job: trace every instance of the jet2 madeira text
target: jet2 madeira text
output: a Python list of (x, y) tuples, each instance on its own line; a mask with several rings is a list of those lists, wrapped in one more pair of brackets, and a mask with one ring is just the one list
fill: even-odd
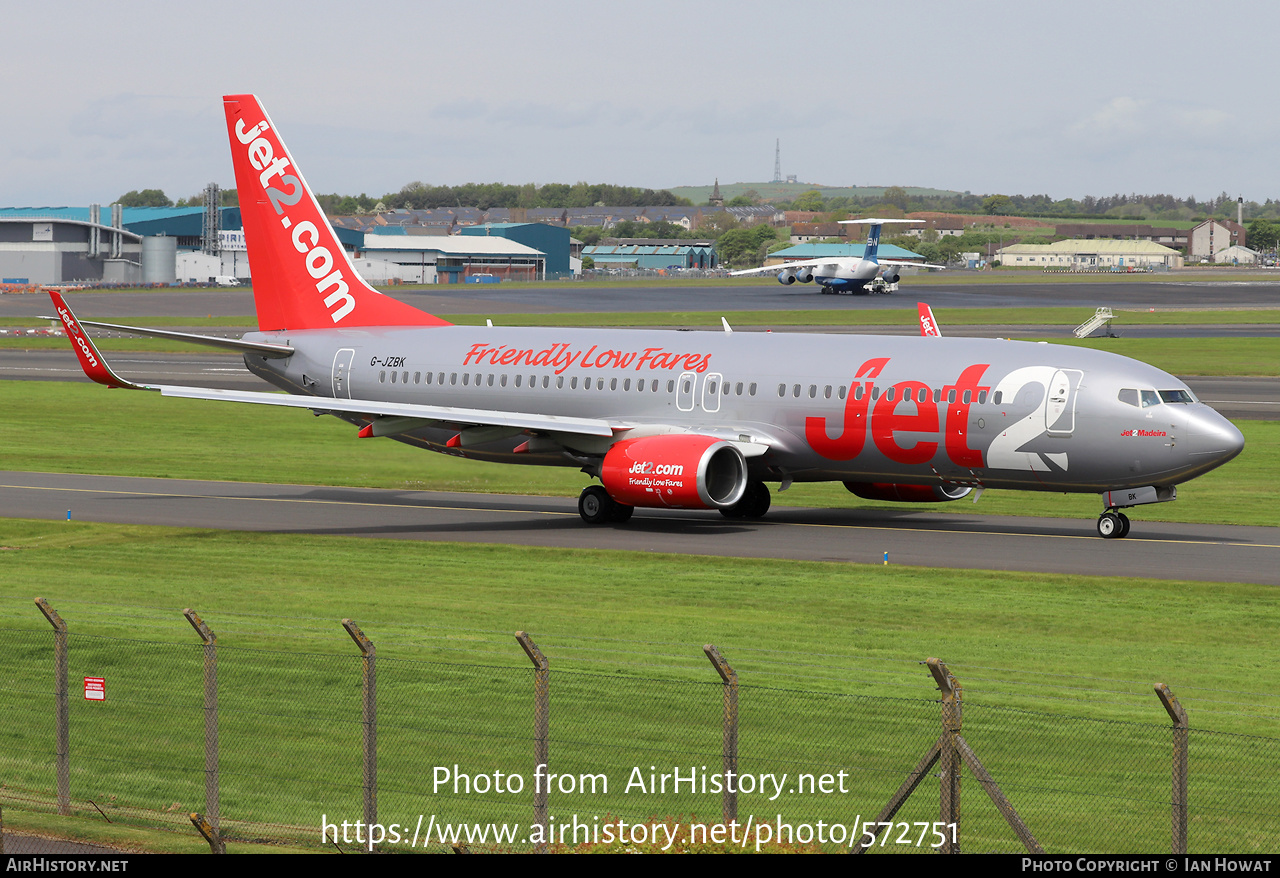
[(1175, 498), (1175, 486), (1219, 466), (1241, 452), (1242, 434), (1174, 377), (1141, 362), (1096, 351), (1039, 343), (940, 337), (930, 315), (921, 338), (773, 333), (703, 332), (455, 326), (372, 290), (356, 273), (270, 119), (253, 95), (224, 98), (260, 329), (238, 341), (124, 326), (129, 331), (202, 342), (240, 351), (250, 371), (290, 393), (276, 394), (133, 383), (114, 373), (86, 335), (80, 323), (58, 293), (52, 297), (87, 375), (106, 385), (159, 391), (162, 395), (304, 408), (352, 423), (354, 437), (387, 437), (425, 449), (471, 459), (578, 468), (601, 483), (584, 489), (578, 507), (587, 523), (625, 522), (636, 507), (712, 509), (732, 518), (760, 518), (771, 504), (767, 483), (838, 480), (859, 497), (901, 501), (948, 501), (987, 488), (1099, 493), (1104, 501), (1097, 529), (1105, 537), (1124, 536), (1130, 524), (1118, 509)]

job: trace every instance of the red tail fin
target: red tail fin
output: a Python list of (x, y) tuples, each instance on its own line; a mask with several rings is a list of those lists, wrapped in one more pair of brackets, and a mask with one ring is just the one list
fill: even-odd
[(449, 325), (445, 321), (377, 292), (360, 278), (262, 106), (254, 95), (224, 96), (224, 104), (242, 219), (251, 267), (259, 327), (264, 330), (375, 326)]

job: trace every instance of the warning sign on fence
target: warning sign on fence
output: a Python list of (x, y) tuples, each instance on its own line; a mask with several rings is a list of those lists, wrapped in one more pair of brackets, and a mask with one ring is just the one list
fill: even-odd
[(105, 701), (105, 678), (97, 677), (84, 677), (84, 696), (85, 700), (90, 700)]

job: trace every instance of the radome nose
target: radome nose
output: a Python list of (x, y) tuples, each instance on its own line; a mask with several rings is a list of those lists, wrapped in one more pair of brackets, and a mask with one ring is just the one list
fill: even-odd
[(1189, 447), (1188, 454), (1194, 459), (1212, 462), (1212, 466), (1217, 466), (1229, 461), (1238, 455), (1244, 449), (1244, 438), (1241, 432), (1228, 420), (1209, 407), (1204, 406), (1190, 413), (1188, 428)]

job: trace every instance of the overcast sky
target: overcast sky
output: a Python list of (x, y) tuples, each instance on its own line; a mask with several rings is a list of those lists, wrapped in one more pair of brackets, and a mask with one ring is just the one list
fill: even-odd
[(772, 179), (775, 139), (782, 139), (782, 173), (822, 185), (899, 185), (1062, 198), (1135, 192), (1206, 198), (1224, 191), (1256, 201), (1279, 197), (1280, 7), (1268, 3), (993, 0), (894, 3), (716, 0), (609, 2), (257, 2), (96, 4), (46, 1), (5, 6), (5, 87), (0, 96), (0, 206), (108, 203), (130, 189), (161, 188), (173, 199), (196, 194), (210, 181), (234, 186), (220, 97), (248, 91), (258, 94), (315, 190), (382, 195), (409, 182), (604, 182), (656, 188)]

